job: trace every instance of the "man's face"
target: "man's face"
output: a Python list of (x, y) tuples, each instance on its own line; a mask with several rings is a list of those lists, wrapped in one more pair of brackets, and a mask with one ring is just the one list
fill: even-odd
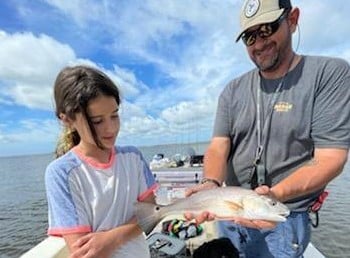
[(267, 28), (261, 25), (258, 25), (248, 29), (247, 34), (255, 31), (255, 40), (253, 44), (247, 46), (247, 50), (249, 55), (251, 59), (261, 71), (266, 72), (272, 72), (278, 69), (280, 65), (284, 60), (287, 53), (288, 49), (291, 44), (291, 32), (288, 25), (287, 18), (281, 20), (277, 30), (271, 35), (267, 37), (261, 37), (258, 31), (262, 31)]

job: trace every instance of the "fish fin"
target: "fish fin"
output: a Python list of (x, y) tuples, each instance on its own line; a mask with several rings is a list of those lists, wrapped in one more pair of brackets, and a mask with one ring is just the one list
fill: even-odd
[(237, 211), (238, 210), (243, 210), (243, 206), (235, 202), (229, 201), (224, 201), (225, 204), (228, 205), (229, 208)]
[(138, 223), (142, 230), (147, 234), (149, 234), (157, 224), (161, 221), (162, 217), (161, 206), (152, 203), (142, 202), (138, 202), (134, 204), (134, 212)]

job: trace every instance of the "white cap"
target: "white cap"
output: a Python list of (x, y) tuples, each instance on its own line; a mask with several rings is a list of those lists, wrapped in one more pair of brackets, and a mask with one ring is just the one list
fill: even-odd
[(240, 16), (240, 32), (237, 37), (236, 42), (240, 39), (243, 33), (248, 29), (254, 26), (267, 23), (270, 23), (278, 19), (286, 9), (291, 9), (291, 5), (290, 0), (246, 0), (243, 5)]

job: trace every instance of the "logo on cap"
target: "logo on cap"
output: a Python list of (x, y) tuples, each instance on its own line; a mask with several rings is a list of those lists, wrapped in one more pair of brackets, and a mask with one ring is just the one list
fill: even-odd
[(245, 7), (245, 15), (248, 19), (249, 18), (255, 15), (257, 12), (260, 6), (260, 1), (258, 0), (248, 0)]

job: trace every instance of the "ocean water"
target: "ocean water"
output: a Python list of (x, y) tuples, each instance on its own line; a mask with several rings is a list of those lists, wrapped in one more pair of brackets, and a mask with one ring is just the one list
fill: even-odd
[[(15, 157), (0, 157), (0, 258), (16, 258), (46, 238), (47, 222), (47, 207), (44, 183), (44, 175), (46, 166), (54, 157), (50, 154), (44, 155), (21, 156)], [(328, 185), (329, 196), (321, 210), (320, 215), (320, 224), (318, 228), (313, 230), (312, 243), (329, 258), (343, 258), (350, 257), (349, 232), (350, 234), (350, 213), (348, 212), (350, 205), (350, 198), (348, 189), (350, 188), (350, 163), (348, 162), (342, 174)], [(163, 145), (147, 147), (140, 147), (146, 160), (150, 161), (153, 156), (158, 153), (164, 153), (166, 157), (178, 153), (191, 153), (202, 154), (208, 143), (195, 143), (197, 144), (167, 145)]]

